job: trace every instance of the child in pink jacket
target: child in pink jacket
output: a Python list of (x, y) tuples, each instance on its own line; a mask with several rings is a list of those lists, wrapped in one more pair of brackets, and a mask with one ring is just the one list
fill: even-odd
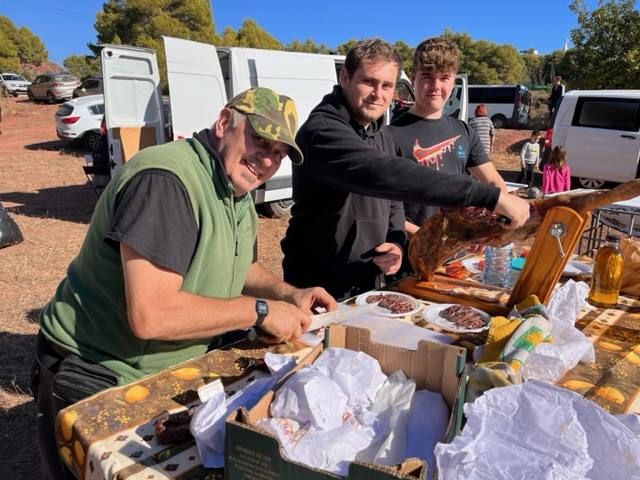
[(549, 161), (543, 168), (542, 187), (544, 194), (564, 192), (570, 190), (571, 181), (570, 178), (570, 168), (566, 163), (566, 151), (564, 147), (560, 146), (555, 146), (551, 154)]

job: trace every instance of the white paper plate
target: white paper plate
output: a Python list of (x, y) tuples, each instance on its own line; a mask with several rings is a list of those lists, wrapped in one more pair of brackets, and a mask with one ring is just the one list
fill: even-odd
[(483, 327), (475, 329), (468, 329), (458, 326), (441, 316), (440, 314), (443, 310), (457, 304), (452, 304), (442, 304), (431, 306), (423, 311), (423, 318), (429, 323), (446, 331), (454, 333), (472, 333), (481, 332), (489, 328), (491, 316), (487, 313), (479, 309), (471, 307), (477, 312), (486, 320), (486, 325)]
[(368, 305), (367, 298), (373, 295), (387, 294), (396, 295), (412, 303), (413, 307), (411, 311), (404, 313), (399, 313), (395, 314), (385, 308), (377, 306), (372, 313), (378, 315), (382, 315), (390, 317), (403, 317), (415, 314), (420, 308), (420, 304), (416, 300), (416, 299), (408, 295), (402, 293), (390, 291), (370, 291), (358, 296), (355, 303), (358, 305)]
[(570, 260), (565, 266), (562, 275), (569, 277), (573, 277), (581, 275), (591, 275), (593, 265), (594, 264), (577, 260)]
[(470, 272), (475, 274), (484, 272), (483, 271), (483, 270), (479, 268), (479, 263), (484, 259), (477, 257), (473, 258), (469, 258), (462, 261), (462, 263), (466, 270)]

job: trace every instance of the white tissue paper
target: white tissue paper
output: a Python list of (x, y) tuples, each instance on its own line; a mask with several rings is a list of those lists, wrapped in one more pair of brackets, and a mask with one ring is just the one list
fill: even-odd
[(427, 478), (431, 478), (435, 469), (435, 459), (434, 450), (437, 443), (444, 441), (449, 420), (449, 410), (441, 394), (425, 390), (417, 390), (414, 395), (407, 427), (407, 440), (405, 458), (416, 457), (426, 462), (428, 466)]
[[(342, 475), (347, 475), (349, 464), (355, 460), (390, 465), (398, 464), (411, 455), (424, 459), (432, 457), (434, 444), (444, 437), (448, 418), (448, 410), (440, 394), (417, 391), (418, 401), (412, 402), (415, 390), (415, 382), (407, 378), (401, 370), (387, 377), (381, 370), (378, 361), (364, 353), (332, 347), (320, 355), (314, 364), (298, 372), (277, 391), (270, 410), (272, 417), (261, 420), (256, 424), (277, 435), (287, 459)], [(410, 419), (416, 422), (417, 426), (409, 425)]]
[(552, 382), (556, 382), (569, 370), (577, 365), (579, 361), (595, 362), (595, 355), (593, 344), (585, 335), (575, 327), (575, 322), (579, 313), (585, 304), (589, 287), (586, 283), (569, 280), (564, 284), (556, 289), (547, 309), (552, 328), (551, 332), (553, 342), (539, 344), (530, 355), (521, 370), (521, 375), (528, 380), (534, 379)]
[(375, 420), (372, 424), (375, 432), (375, 438), (367, 449), (359, 453), (357, 457), (359, 461), (391, 465), (400, 463), (405, 459), (406, 441), (406, 431), (412, 399), (415, 392), (415, 381), (408, 379), (402, 371), (398, 371), (389, 376), (378, 392), (369, 412)]
[(348, 472), (348, 465), (356, 459), (356, 454), (369, 445), (374, 435), (372, 428), (347, 422), (335, 429), (329, 430), (320, 430), (313, 427), (302, 427), (296, 422), (288, 419), (278, 418), (269, 418), (258, 421), (257, 425), (276, 434), (289, 460), (300, 462), (312, 467), (325, 470), (345, 476)]
[(271, 416), (291, 419), (301, 423), (310, 422), (314, 427), (324, 430), (331, 430), (342, 426), (342, 418), (347, 408), (347, 397), (337, 383), (313, 368), (305, 368), (298, 372), (285, 383), (277, 392), (270, 408)]
[(217, 392), (207, 401), (198, 408), (190, 424), (190, 430), (195, 439), (203, 465), (208, 468), (218, 468), (224, 466), (225, 420), (230, 413), (240, 407), (252, 408), (277, 382), (282, 377), (295, 366), (295, 358), (288, 355), (275, 354), (268, 352), (265, 356), (265, 362), (272, 375), (267, 377), (258, 378), (228, 398), (224, 391)]
[(370, 404), (376, 397), (377, 392), (387, 377), (382, 371), (377, 360), (367, 354), (346, 349), (329, 348), (314, 362), (313, 368), (337, 383), (350, 400), (351, 405), (363, 405)]
[(565, 479), (627, 479), (638, 478), (640, 467), (640, 438), (614, 416), (609, 414), (596, 404), (571, 391), (538, 381), (530, 381), (523, 384), (493, 389), (487, 392), (473, 403), (464, 405), (467, 422), (461, 434), (449, 444), (438, 444), (435, 451), (440, 477), (444, 480), (466, 479), (471, 480), (487, 479), (498, 480)]

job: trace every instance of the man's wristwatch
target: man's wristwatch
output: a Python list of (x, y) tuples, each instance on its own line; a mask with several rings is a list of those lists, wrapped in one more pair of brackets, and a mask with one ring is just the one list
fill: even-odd
[(257, 318), (254, 327), (260, 327), (269, 313), (269, 308), (267, 302), (263, 299), (257, 298), (255, 307), (257, 315)]

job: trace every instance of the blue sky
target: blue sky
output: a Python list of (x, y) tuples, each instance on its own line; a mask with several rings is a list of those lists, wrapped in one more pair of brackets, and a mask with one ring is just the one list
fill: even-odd
[[(541, 53), (547, 53), (563, 47), (566, 38), (570, 40), (570, 30), (577, 25), (575, 16), (568, 8), (569, 0), (539, 0), (531, 2), (461, 0), (456, 2), (421, 0), (389, 1), (368, 0), (362, 1), (334, 0), (315, 1), (291, 0), (220, 0), (212, 0), (216, 28), (220, 33), (227, 25), (237, 29), (245, 18), (252, 18), (281, 42), (288, 43), (295, 39), (304, 41), (309, 37), (332, 48), (349, 39), (379, 36), (389, 41), (403, 40), (413, 47), (425, 37), (441, 34), (446, 27), (459, 33), (466, 32), (475, 40), (483, 39), (502, 44), (511, 44), (519, 50), (534, 48)], [(103, 0), (0, 0), (0, 15), (8, 16), (18, 27), (26, 26), (41, 38), (49, 52), (50, 60), (61, 64), (64, 58), (73, 54), (90, 54), (85, 44), (97, 41), (94, 27), (95, 15), (102, 7)], [(593, 9), (597, 0), (588, 0), (587, 5)]]

